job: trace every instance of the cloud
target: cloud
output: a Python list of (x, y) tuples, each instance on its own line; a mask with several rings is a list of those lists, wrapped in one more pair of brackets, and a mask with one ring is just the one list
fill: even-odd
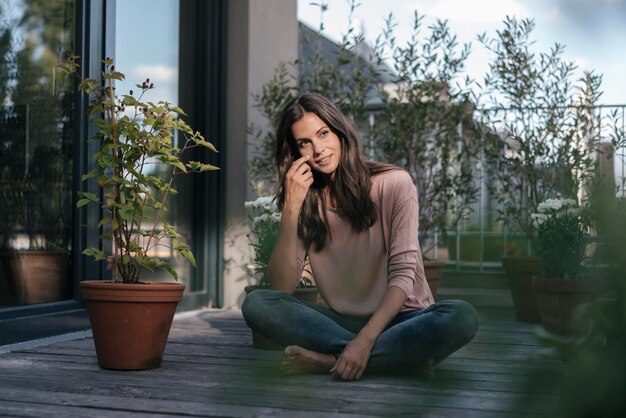
[(507, 16), (514, 16), (518, 18), (525, 18), (530, 17), (530, 13), (527, 7), (519, 2), (514, 0), (442, 0), (436, 1), (432, 0), (427, 2), (412, 2), (412, 8), (433, 18), (448, 19), (451, 23), (466, 24), (488, 24), (499, 23)]
[(159, 83), (169, 83), (176, 82), (178, 78), (178, 70), (175, 68), (160, 64), (156, 65), (139, 65), (132, 68), (130, 72), (131, 78), (129, 80), (139, 82), (149, 77), (150, 81), (156, 84)]
[(557, 5), (553, 5), (545, 12), (544, 17), (543, 15), (545, 21), (550, 22), (561, 22), (563, 19), (562, 13), (560, 9)]
[(554, 2), (559, 14), (567, 22), (583, 31), (594, 33), (606, 26), (607, 22), (616, 23), (623, 27), (623, 22), (626, 21), (626, 0), (555, 0)]
[(594, 70), (593, 65), (591, 61), (583, 57), (579, 56), (576, 56), (572, 57), (566, 57), (567, 60), (573, 61), (578, 68), (580, 70), (587, 71)]

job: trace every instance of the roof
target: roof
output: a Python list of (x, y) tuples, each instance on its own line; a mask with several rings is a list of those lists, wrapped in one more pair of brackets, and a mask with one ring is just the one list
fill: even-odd
[[(299, 27), (299, 68), (300, 79), (305, 75), (313, 72), (313, 63), (316, 59), (321, 59), (324, 63), (335, 64), (342, 51), (341, 45), (331, 40), (319, 32), (300, 22)], [(382, 85), (389, 84), (394, 82), (394, 73), (392, 69), (384, 63), (377, 60), (375, 50), (363, 39), (358, 41), (351, 49), (351, 58), (345, 64), (341, 65), (340, 70), (344, 75), (353, 74), (360, 70), (359, 67), (363, 61), (369, 65), (373, 70), (370, 74), (366, 74), (375, 84)], [(375, 92), (371, 92), (370, 96), (376, 96)], [(364, 60), (360, 63), (359, 64), (359, 60)]]

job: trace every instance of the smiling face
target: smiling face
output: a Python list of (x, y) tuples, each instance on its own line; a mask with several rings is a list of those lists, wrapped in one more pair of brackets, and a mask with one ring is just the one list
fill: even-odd
[(341, 158), (341, 143), (338, 137), (327, 125), (327, 124), (314, 113), (310, 112), (306, 112), (303, 117), (294, 123), (291, 128), (293, 137), (295, 140), (296, 146), (301, 156), (310, 156), (308, 163), (312, 169), (321, 173), (331, 176), (339, 166)]

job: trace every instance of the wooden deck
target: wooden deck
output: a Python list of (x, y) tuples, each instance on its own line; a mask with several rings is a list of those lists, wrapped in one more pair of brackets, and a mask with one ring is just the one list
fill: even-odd
[(162, 368), (138, 372), (117, 372), (98, 369), (92, 339), (88, 337), (0, 354), (0, 417), (166, 417), (179, 416), (202, 417), (357, 417), (361, 416), (440, 417), (511, 417), (551, 415), (557, 401), (554, 383), (564, 368), (536, 339), (533, 326), (515, 321), (511, 309), (481, 309), (481, 329), (473, 342), (437, 366), (435, 378), (431, 381), (410, 377), (386, 376), (367, 376), (357, 382), (338, 382), (325, 375), (285, 376), (278, 371), (281, 353), (254, 349), (251, 345), (251, 335), (239, 312), (211, 310), (182, 315), (174, 321)]

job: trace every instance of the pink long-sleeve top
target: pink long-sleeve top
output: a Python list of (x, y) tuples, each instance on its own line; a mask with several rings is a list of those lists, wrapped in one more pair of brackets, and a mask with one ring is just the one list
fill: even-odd
[[(401, 170), (391, 170), (372, 177), (371, 196), (377, 210), (377, 222), (365, 231), (355, 232), (347, 219), (341, 215), (341, 210), (328, 208), (328, 220), (331, 233), (323, 250), (316, 253), (313, 245), (309, 252), (311, 269), (320, 293), (325, 302), (339, 313), (356, 316), (372, 315), (378, 307), (388, 286), (397, 286), (406, 293), (407, 299), (401, 311), (424, 309), (435, 302), (426, 281), (418, 239), (418, 225), (419, 211), (416, 190), (408, 173)], [(303, 266), (305, 254), (304, 244), (300, 239), (297, 251), (299, 269)]]

